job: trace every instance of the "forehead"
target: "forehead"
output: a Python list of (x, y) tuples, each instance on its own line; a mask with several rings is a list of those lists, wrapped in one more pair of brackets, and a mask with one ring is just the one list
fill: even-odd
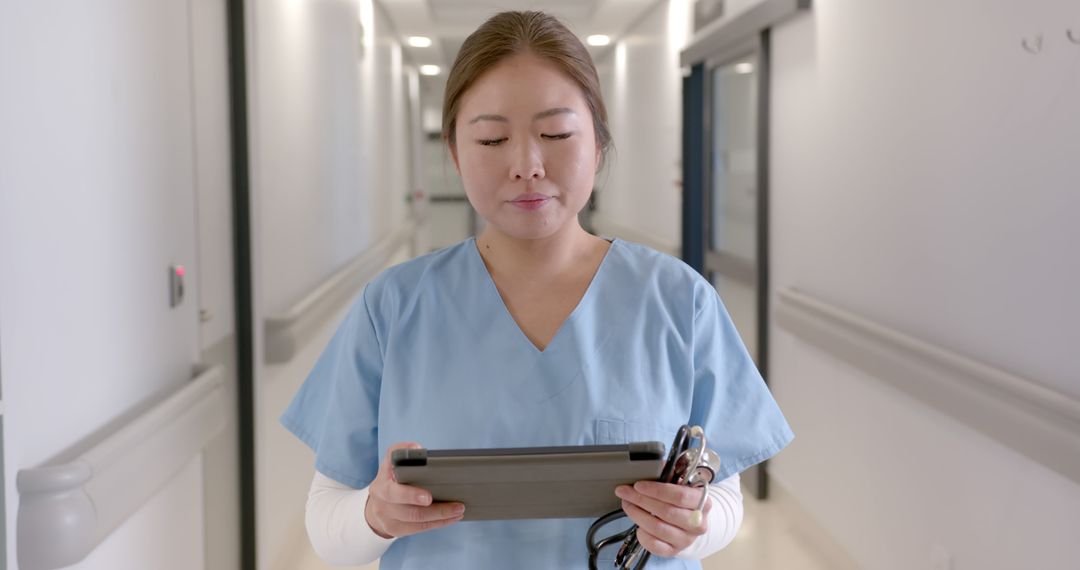
[(462, 95), (460, 113), (496, 113), (508, 116), (516, 113), (531, 114), (555, 107), (568, 107), (580, 113), (588, 109), (585, 99), (578, 84), (554, 63), (531, 54), (521, 54), (506, 58), (480, 75)]

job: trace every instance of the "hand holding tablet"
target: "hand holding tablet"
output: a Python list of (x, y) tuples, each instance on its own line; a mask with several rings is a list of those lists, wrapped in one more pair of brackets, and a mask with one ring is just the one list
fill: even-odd
[(451, 502), (442, 502), (434, 503), (432, 495), (428, 490), (403, 484), (395, 480), (390, 467), (391, 459), (395, 453), (408, 451), (420, 447), (415, 443), (407, 442), (393, 445), (387, 451), (387, 461), (383, 462), (375, 479), (369, 487), (368, 501), (365, 507), (365, 518), (368, 524), (376, 533), (384, 538), (401, 537), (450, 525), (462, 519), (463, 504)]

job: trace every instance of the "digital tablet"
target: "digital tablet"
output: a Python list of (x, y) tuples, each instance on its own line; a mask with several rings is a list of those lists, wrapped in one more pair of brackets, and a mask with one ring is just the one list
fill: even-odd
[(463, 520), (494, 520), (540, 518), (599, 517), (620, 507), (622, 501), (613, 493), (617, 486), (643, 480), (659, 480), (664, 464), (664, 445), (659, 442), (638, 442), (619, 445), (450, 450), (403, 449), (392, 452), (391, 461), (396, 481), (428, 490), (435, 501), (463, 502), (466, 507)]

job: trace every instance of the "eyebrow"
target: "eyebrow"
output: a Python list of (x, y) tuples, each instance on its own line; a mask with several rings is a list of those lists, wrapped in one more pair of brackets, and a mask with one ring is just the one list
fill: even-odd
[[(574, 110), (564, 107), (559, 107), (546, 110), (536, 114), (533, 118), (534, 121), (560, 114), (577, 114)], [(474, 124), (483, 120), (487, 120), (501, 122), (509, 122), (508, 118), (504, 116), (495, 114), (485, 114), (476, 116), (467, 124)]]

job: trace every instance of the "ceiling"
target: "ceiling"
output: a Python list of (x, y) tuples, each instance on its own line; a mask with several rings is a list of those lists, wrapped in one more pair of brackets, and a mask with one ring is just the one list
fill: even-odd
[[(464, 39), (490, 16), (497, 12), (508, 10), (541, 10), (556, 16), (581, 38), (595, 34), (609, 35), (615, 41), (651, 8), (664, 0), (499, 0), (375, 0), (389, 17), (402, 40), (409, 36), (427, 36), (433, 40), (433, 45), (427, 48), (405, 47), (408, 59), (417, 66), (428, 64), (439, 65), (445, 72), (451, 65)], [(594, 60), (605, 48), (590, 47)]]

